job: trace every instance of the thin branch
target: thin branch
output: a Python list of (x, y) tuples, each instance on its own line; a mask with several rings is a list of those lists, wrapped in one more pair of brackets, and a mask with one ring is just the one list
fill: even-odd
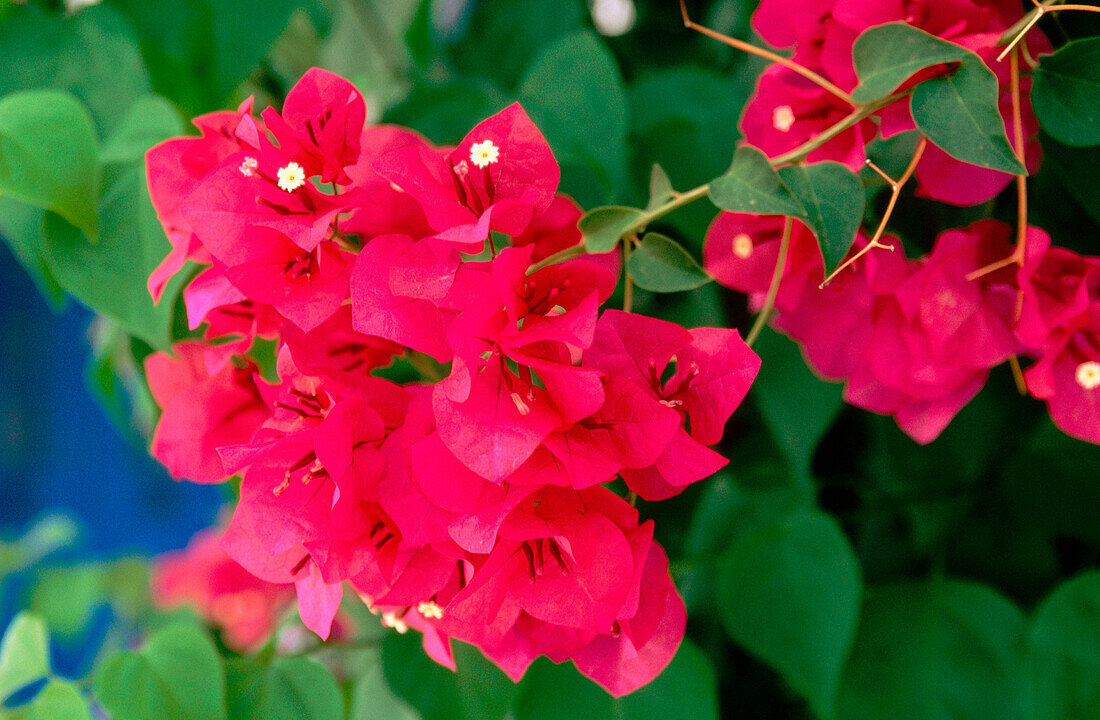
[(566, 248), (539, 261), (530, 266), (526, 272), (528, 276), (546, 267), (585, 255), (587, 252), (586, 246), (582, 243)]
[(999, 39), (998, 44), (1008, 41), (1008, 44), (998, 56), (996, 61), (1002, 61), (1046, 13), (1064, 10), (1073, 10), (1089, 12), (1100, 12), (1100, 7), (1091, 5), (1073, 4), (1057, 4), (1060, 0), (1045, 0), (1041, 3), (1036, 0), (1031, 0), (1035, 8), (1020, 21), (1007, 30)]
[(781, 240), (773, 276), (763, 306), (745, 340), (746, 344), (751, 347), (766, 324), (773, 310), (779, 287), (784, 271), (789, 247), (792, 225), (791, 217), (785, 217)]
[(846, 103), (855, 106), (850, 95), (817, 73), (796, 62), (770, 51), (731, 37), (705, 27), (694, 22), (690, 19), (686, 7), (685, 0), (679, 0), (684, 26), (741, 51), (761, 57), (784, 66), (814, 83)]
[(922, 136), (906, 169), (901, 177), (895, 181), (868, 159), (867, 164), (884, 179), (891, 186), (891, 195), (886, 208), (878, 226), (869, 243), (852, 257), (840, 265), (820, 284), (819, 289), (823, 288), (843, 270), (855, 262), (865, 254), (874, 248), (879, 248), (894, 251), (894, 245), (882, 245), (879, 241), (893, 212), (901, 190), (904, 185), (912, 175), (927, 145), (927, 138)]
[(628, 265), (633, 246), (636, 241), (636, 234), (631, 233), (622, 238), (623, 269), (624, 285), (623, 312), (632, 312), (634, 292), (634, 284), (628, 271)]

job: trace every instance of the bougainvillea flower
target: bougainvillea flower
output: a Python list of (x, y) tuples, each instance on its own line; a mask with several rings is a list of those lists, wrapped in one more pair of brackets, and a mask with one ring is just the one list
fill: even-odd
[(1016, 336), (1030, 349), (1039, 351), (1054, 331), (1071, 325), (1083, 314), (1087, 312), (1093, 298), (1100, 297), (1100, 258), (1084, 257), (1062, 247), (1050, 247), (1050, 237), (1040, 229), (1029, 226), (1025, 240), (1026, 259), (1019, 271), (1018, 280), (1022, 297), (1019, 318), (1016, 324)]
[(288, 584), (269, 583), (255, 576), (229, 557), (219, 545), (219, 530), (209, 528), (194, 535), (184, 550), (162, 554), (153, 559), (151, 581), (153, 602), (162, 608), (186, 604), (195, 608), (202, 618), (219, 628), (227, 645), (241, 652), (253, 650), (271, 635), (280, 616), (294, 598), (294, 587)]
[(914, 266), (908, 277), (898, 285), (894, 294), (881, 294), (874, 306), (872, 328), (866, 347), (866, 363), (857, 365), (845, 389), (845, 400), (869, 410), (894, 415), (901, 429), (922, 444), (933, 441), (956, 414), (982, 387), (990, 369), (1021, 349), (1012, 332), (1017, 293), (1014, 269), (1005, 268), (970, 281), (965, 276), (1011, 254), (1009, 226), (990, 220), (940, 234), (932, 254)]
[(294, 323), (283, 323), (280, 335), (296, 365), (302, 372), (313, 375), (321, 375), (345, 373), (368, 373), (373, 369), (387, 366), (403, 351), (402, 347), (389, 341), (357, 332), (352, 327), (351, 306), (346, 304), (339, 307), (333, 315), (308, 333), (303, 331)]
[(314, 67), (307, 71), (288, 93), (281, 114), (269, 106), (262, 114), (266, 127), (279, 143), (279, 148), (288, 160), (300, 163), (308, 177), (319, 175), (322, 183), (346, 183), (350, 180), (345, 169), (359, 159), (360, 141), (366, 116), (366, 106), (362, 96), (352, 83), (323, 69)]
[[(852, 107), (817, 85), (813, 85), (789, 69), (780, 65), (772, 65), (759, 78), (755, 93), (746, 105), (739, 126), (746, 142), (758, 148), (771, 158), (794, 149), (827, 129), (850, 114)], [(865, 119), (814, 150), (805, 158), (810, 162), (829, 160), (841, 162), (857, 172), (862, 168), (866, 157), (864, 148), (875, 136), (877, 129), (871, 120)]]
[[(705, 446), (720, 441), (725, 423), (746, 394), (759, 368), (760, 360), (733, 330), (706, 328), (688, 331), (672, 323), (608, 309), (597, 323), (594, 344), (584, 356), (585, 364), (632, 383), (636, 392), (645, 393), (662, 404), (678, 411), (689, 424), (690, 434), (680, 426), (662, 443), (666, 450), (652, 465), (623, 471), (622, 475), (631, 488), (648, 499), (659, 499), (676, 493), (686, 485), (708, 476), (725, 464), (725, 459)], [(677, 370), (667, 380), (663, 380), (666, 368), (675, 357)]]
[(180, 343), (173, 348), (176, 358), (162, 352), (151, 355), (145, 361), (146, 376), (154, 398), (163, 411), (152, 439), (152, 453), (176, 477), (203, 483), (221, 482), (227, 478), (217, 451), (218, 447), (247, 442), (270, 414), (254, 380), (254, 367), (226, 365), (213, 375), (208, 373), (203, 345), (198, 343)]
[[(784, 221), (781, 217), (739, 213), (721, 212), (708, 228), (703, 251), (704, 264), (708, 272), (721, 284), (749, 295), (749, 307), (755, 310), (762, 306), (774, 274)], [(824, 265), (816, 238), (802, 222), (795, 220), (792, 225), (787, 257), (774, 306), (779, 313), (796, 311), (808, 288), (816, 289), (824, 277)]]
[(1046, 401), (1052, 419), (1059, 428), (1070, 435), (1100, 445), (1100, 300), (1094, 299), (1087, 311), (1082, 313), (1066, 326), (1054, 330), (1042, 347), (1039, 361), (1025, 373), (1028, 390), (1034, 396)]
[(479, 124), (444, 158), (420, 146), (408, 145), (384, 155), (375, 162), (376, 171), (421, 203), (429, 224), (441, 237), (466, 252), (480, 253), (490, 229), (516, 236), (526, 228), (533, 216), (546, 210), (553, 200), (559, 179), (558, 166), (545, 139), (518, 104), (513, 104)]
[(309, 332), (333, 315), (348, 296), (352, 255), (330, 242), (321, 243), (311, 251), (304, 250), (279, 232), (260, 225), (241, 235), (232, 251), (216, 258), (218, 268), (244, 296), (256, 302), (270, 305), (304, 332)]

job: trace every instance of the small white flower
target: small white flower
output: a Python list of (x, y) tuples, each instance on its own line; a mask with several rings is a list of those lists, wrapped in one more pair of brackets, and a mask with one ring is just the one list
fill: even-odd
[(1100, 387), (1100, 362), (1094, 361), (1088, 361), (1080, 363), (1076, 370), (1076, 382), (1083, 388), (1090, 391)]
[(796, 119), (792, 109), (789, 105), (782, 105), (775, 108), (773, 112), (773, 127), (778, 130), (785, 133), (789, 131)]
[(473, 144), (470, 149), (470, 159), (473, 164), (480, 168), (484, 168), (493, 163), (497, 162), (499, 155), (499, 149), (491, 140), (487, 139), (479, 143)]
[(277, 172), (278, 182), (278, 186), (286, 192), (292, 192), (304, 184), (306, 180), (305, 173), (302, 167), (297, 162), (290, 162), (284, 167), (280, 168)]
[(384, 612), (381, 617), (381, 623), (383, 626), (393, 628), (400, 634), (405, 634), (408, 630), (408, 624), (392, 612)]
[(239, 170), (241, 174), (247, 177), (251, 177), (258, 166), (258, 162), (255, 157), (247, 156), (242, 160)]
[(417, 607), (417, 611), (426, 618), (433, 619), (441, 619), (443, 616), (443, 609), (433, 601), (421, 601)]
[(738, 258), (744, 260), (752, 256), (754, 247), (752, 239), (747, 233), (739, 233), (734, 237), (732, 246), (733, 254)]

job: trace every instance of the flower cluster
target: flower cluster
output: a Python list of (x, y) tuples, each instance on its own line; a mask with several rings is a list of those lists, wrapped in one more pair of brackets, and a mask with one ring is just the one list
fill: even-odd
[[(1083, 257), (1063, 248), (1051, 247), (1047, 234), (1031, 226), (1026, 234), (1027, 259), (1021, 267), (1012, 263), (991, 272), (982, 271), (1013, 254), (1012, 229), (998, 220), (981, 220), (967, 227), (941, 232), (929, 256), (907, 260), (897, 238), (888, 239), (895, 251), (874, 250), (822, 288), (823, 263), (813, 234), (797, 222), (790, 236), (790, 249), (775, 302), (773, 325), (801, 344), (808, 363), (825, 377), (845, 380), (845, 400), (864, 409), (895, 416), (900, 427), (920, 444), (934, 440), (963, 406), (983, 387), (991, 368), (1017, 355), (1030, 355), (1039, 361), (1025, 373), (1032, 395), (1047, 400), (1055, 423), (1070, 435), (1100, 444), (1100, 258)], [(748, 294), (751, 304), (759, 308), (770, 283), (780, 241), (782, 218), (723, 212), (709, 228), (705, 248), (706, 265), (719, 282)], [(861, 233), (854, 247), (858, 251), (868, 240)]]
[[(1002, 117), (1011, 117), (1010, 71), (1005, 63), (995, 62), (999, 37), (1021, 17), (1021, 4), (1012, 0), (819, 0), (808, 2), (786, 0), (762, 0), (752, 19), (753, 28), (766, 41), (777, 47), (795, 49), (791, 59), (831, 83), (839, 95), (777, 63), (763, 73), (744, 113), (740, 127), (746, 140), (771, 156), (788, 152), (849, 115), (853, 106), (842, 97), (859, 84), (852, 58), (853, 45), (861, 32), (873, 26), (900, 20), (975, 53), (992, 69), (999, 83)], [(954, 205), (975, 205), (994, 197), (1010, 183), (1012, 175), (958, 161), (933, 145), (929, 147), (917, 165), (918, 195)], [(844, 131), (808, 155), (809, 161), (836, 160), (858, 171), (865, 161), (865, 145), (879, 135), (885, 138), (915, 128), (907, 103), (895, 102)], [(1024, 134), (1028, 141), (1024, 154), (1030, 171), (1038, 167), (1041, 151), (1035, 139), (1039, 126), (1026, 100), (1021, 109)], [(1049, 52), (1049, 42), (1037, 33), (1025, 40), (1030, 53)], [(1020, 84), (1025, 97), (1031, 83), (1026, 77)], [(913, 80), (927, 77), (927, 71)]]
[[(151, 198), (175, 249), (149, 280), (154, 295), (190, 260), (203, 266), (182, 294), (191, 326), (203, 335), (145, 363), (150, 386), (163, 411), (152, 450), (174, 475), (205, 483), (241, 475), (240, 501), (221, 542), (232, 558), (264, 581), (295, 584), (302, 620), (325, 637), (347, 583), (396, 630), (419, 629), (429, 655), (452, 668), (450, 637), (474, 644), (516, 679), (539, 654), (575, 665), (614, 694), (628, 693), (652, 679), (672, 658), (684, 633), (685, 610), (668, 574), (668, 559), (633, 506), (602, 484), (620, 477), (642, 499), (664, 499), (721, 468), (728, 461), (712, 449), (755, 376), (760, 361), (732, 329), (688, 329), (659, 320), (601, 308), (617, 284), (617, 257), (592, 256), (552, 265), (541, 261), (580, 242), (577, 205), (556, 193), (559, 169), (544, 138), (517, 104), (485, 120), (454, 148), (438, 148), (402, 127), (366, 126), (364, 100), (350, 83), (315, 68), (289, 92), (281, 113), (269, 108), (256, 119), (250, 105), (196, 119), (203, 136), (170, 140), (148, 151)], [(381, 376), (395, 360), (420, 369), (423, 379), (402, 386)], [(276, 382), (263, 379), (261, 349), (274, 346)]]

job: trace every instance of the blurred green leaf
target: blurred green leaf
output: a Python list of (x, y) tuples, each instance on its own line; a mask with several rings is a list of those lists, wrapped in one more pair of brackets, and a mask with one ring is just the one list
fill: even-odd
[(1100, 603), (1100, 572), (1093, 571), (1074, 578), (1058, 587), (1037, 609), (1028, 637), (1028, 661), (1030, 704), (1028, 717), (1034, 720), (1089, 720), (1100, 717)]
[(301, 657), (277, 657), (268, 662), (257, 659), (233, 659), (226, 663), (226, 688), (228, 715), (234, 720), (266, 720), (270, 718), (292, 718), (303, 720), (328, 720), (344, 716), (344, 699), (330, 669), (314, 660)]
[[(1044, 169), (1055, 174), (1061, 182), (1057, 188), (1059, 196), (1064, 193), (1070, 195), (1092, 219), (1095, 224), (1100, 225), (1100, 159), (1100, 147), (1076, 148), (1061, 144), (1046, 134), (1040, 134), (1044, 155)], [(1070, 223), (1074, 225), (1076, 218), (1072, 218)]]
[(1005, 468), (1006, 493), (1019, 514), (1034, 526), (1051, 535), (1074, 538), (1100, 546), (1100, 523), (1097, 519), (1096, 507), (1100, 507), (1100, 485), (1097, 481), (1097, 470), (1100, 466), (1100, 447), (1065, 435), (1051, 423), (1045, 422), (1023, 450), (1012, 457)]
[[(144, 164), (139, 153), (134, 162), (106, 165), (102, 194), (97, 207), (101, 240), (94, 247), (71, 225), (52, 214), (45, 214), (43, 228), (44, 255), (62, 287), (92, 309), (111, 318), (154, 348), (163, 349), (169, 345), (174, 300), (186, 278), (181, 274), (174, 279), (160, 302), (155, 306), (147, 290), (147, 276), (166, 256), (170, 247), (150, 201), (145, 176)], [(124, 125), (120, 129), (119, 147), (129, 146), (128, 152), (135, 153), (142, 144), (158, 140), (154, 133), (141, 134), (139, 143)], [(173, 127), (168, 114), (162, 114), (156, 127), (164, 138), (183, 133), (178, 119)]]
[(156, 632), (139, 652), (122, 652), (110, 657), (99, 670), (95, 679), (96, 694), (115, 720), (223, 720), (227, 717), (225, 702), (225, 671), (213, 643), (204, 631), (190, 624), (176, 624)]
[[(481, 0), (472, 7), (473, 12), (461, 41), (454, 43), (453, 50), (457, 66), (462, 72), (490, 77), (505, 87), (514, 87), (530, 67), (533, 58), (559, 39), (584, 27), (587, 14), (583, 3), (578, 0)], [(460, 8), (436, 2), (438, 16), (444, 16), (449, 12), (453, 16), (461, 12)]]
[[(104, 3), (82, 9), (74, 14), (51, 13), (30, 5), (19, 7), (0, 23), (0, 95), (17, 90), (52, 88), (71, 92), (88, 107), (101, 134), (109, 133), (134, 101), (150, 89), (149, 78), (134, 34), (115, 10)], [(170, 12), (176, 3), (146, 3), (159, 13)]]
[(794, 474), (808, 484), (813, 458), (818, 444), (835, 419), (842, 406), (842, 384), (825, 382), (817, 377), (806, 365), (797, 344), (766, 328), (757, 339), (754, 349), (762, 359), (761, 369), (750, 391), (767, 427), (790, 464)]
[(858, 176), (841, 163), (827, 161), (804, 166), (788, 166), (779, 171), (778, 175), (805, 209), (805, 216), (818, 241), (824, 261), (826, 275), (838, 266), (851, 247), (862, 220), (865, 200), (862, 183)]
[(16, 92), (0, 99), (0, 193), (37, 207), (54, 211), (79, 228), (93, 240), (98, 236), (95, 210), (98, 176), (96, 136), (91, 118), (81, 103), (69, 93), (50, 90)]
[(650, 175), (649, 194), (649, 198), (646, 209), (647, 212), (654, 210), (670, 200), (673, 196), (674, 192), (672, 185), (667, 175), (659, 164), (653, 164)]
[(0, 703), (21, 688), (32, 682), (48, 675), (50, 671), (49, 648), (46, 626), (42, 619), (30, 613), (22, 612), (15, 616), (5, 632), (0, 645)]
[(764, 153), (751, 146), (740, 146), (735, 152), (732, 164), (725, 174), (711, 182), (709, 194), (711, 199), (718, 207), (726, 211), (797, 216), (806, 216), (806, 209), (772, 167)]
[(43, 297), (54, 312), (60, 312), (65, 308), (66, 297), (45, 256), (41, 234), (42, 210), (8, 198), (0, 197), (0, 236), (12, 251), (17, 260), (29, 274)]
[(861, 33), (854, 43), (852, 52), (854, 67), (861, 83), (851, 92), (853, 101), (860, 104), (871, 102), (887, 96), (918, 71), (939, 64), (963, 61), (971, 53), (960, 46), (934, 36), (918, 28), (903, 22), (892, 22), (871, 27)]
[(998, 109), (999, 90), (995, 75), (977, 55), (969, 54), (955, 71), (948, 76), (929, 79), (916, 86), (910, 99), (910, 109), (918, 129), (936, 146), (958, 160), (980, 166), (1015, 174), (1027, 172), (1016, 157), (1007, 139), (1004, 122)]
[(85, 629), (96, 607), (104, 603), (104, 574), (102, 566), (89, 564), (66, 567), (49, 567), (39, 573), (32, 588), (28, 608), (43, 618), (54, 633), (61, 636), (75, 636)]
[(26, 711), (26, 720), (92, 720), (88, 705), (78, 689), (73, 685), (64, 681), (54, 680), (46, 685)]
[(738, 117), (752, 87), (752, 78), (732, 78), (727, 74), (688, 64), (648, 70), (636, 78), (628, 88), (631, 146), (634, 150), (633, 173), (642, 180), (653, 163), (659, 163), (677, 185), (688, 187), (706, 182), (724, 171), (735, 150)]
[(709, 660), (690, 640), (685, 640), (667, 668), (651, 683), (628, 695), (617, 699), (580, 674), (572, 664), (555, 665), (542, 657), (526, 673), (512, 710), (516, 720), (572, 720), (579, 717), (588, 720), (648, 720), (655, 717), (664, 720), (718, 720), (718, 708), (714, 669)]
[(635, 208), (619, 206), (607, 206), (596, 208), (587, 212), (578, 222), (578, 226), (583, 235), (586, 249), (591, 253), (602, 253), (611, 251), (618, 246), (620, 238), (627, 228), (643, 217), (643, 213)]
[(0, 542), (0, 577), (22, 570), (33, 565), (57, 550), (70, 546), (77, 538), (79, 531), (75, 523), (66, 515), (48, 515), (37, 520), (25, 533), (22, 537), (14, 542)]
[(201, 0), (179, 3), (152, 3), (145, 0), (111, 0), (112, 4), (127, 18), (135, 29), (157, 93), (170, 98), (194, 114), (221, 108), (244, 79), (250, 75), (285, 29), (291, 13), (298, 4), (292, 0), (271, 0), (263, 5), (262, 12), (249, 3)]
[[(626, 181), (626, 159), (627, 105), (620, 72), (611, 53), (591, 31), (580, 31), (565, 36), (543, 47), (531, 64), (519, 88), (519, 100), (546, 137), (562, 169), (562, 191), (573, 196), (583, 207), (610, 201), (621, 193)], [(595, 181), (595, 186), (577, 187), (572, 184), (574, 168), (584, 168)]]
[(711, 278), (693, 257), (680, 245), (670, 238), (658, 233), (651, 232), (646, 234), (631, 254), (626, 268), (629, 275), (639, 287), (654, 292), (678, 292), (695, 289), (710, 282)]
[(357, 676), (350, 690), (348, 702), (348, 720), (419, 720), (419, 715), (414, 709), (395, 695), (385, 681), (380, 663), (374, 662), (369, 669)]
[(820, 511), (808, 508), (799, 510), (779, 522), (750, 529), (738, 537), (723, 562), (720, 572), (721, 601), (720, 614), (724, 625), (735, 641), (779, 671), (795, 691), (804, 696), (819, 717), (832, 718), (841, 672), (855, 636), (860, 606), (861, 584), (858, 560), (836, 521)]
[(420, 82), (416, 84), (403, 102), (387, 110), (385, 117), (387, 122), (405, 125), (419, 131), (435, 142), (445, 144), (456, 144), (477, 123), (501, 109), (507, 104), (505, 95), (500, 88), (489, 83), (461, 77), (445, 83)]
[(1043, 129), (1053, 137), (1070, 146), (1088, 146), (1100, 144), (1100, 36), (1070, 42), (1053, 53), (1042, 57), (1035, 71), (1031, 95), (1034, 111)]
[(100, 163), (143, 162), (146, 150), (165, 139), (183, 134), (183, 124), (174, 106), (168, 100), (156, 95), (147, 95), (136, 100), (123, 117), (114, 131), (106, 140), (99, 152)]
[(424, 720), (499, 720), (506, 716), (517, 687), (501, 670), (491, 663), (475, 648), (461, 643), (453, 644), (458, 673), (454, 672), (437, 664), (424, 653), (419, 636), (414, 634), (402, 635), (389, 632), (382, 644), (383, 671), (388, 685), (398, 697), (416, 709)]
[(940, 578), (927, 582), (902, 583), (868, 590), (859, 630), (841, 686), (838, 717), (842, 720), (956, 720), (960, 718), (997, 718), (1001, 720), (1021, 720), (1021, 651), (1025, 630), (1025, 618), (1015, 605), (988, 587), (964, 581)]

